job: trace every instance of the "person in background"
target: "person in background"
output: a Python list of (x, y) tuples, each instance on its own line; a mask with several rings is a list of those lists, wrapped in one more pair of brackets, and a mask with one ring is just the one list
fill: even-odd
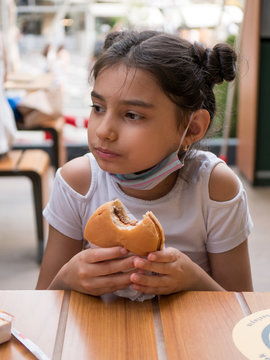
[(42, 51), (42, 55), (44, 60), (44, 72), (53, 72), (54, 70), (55, 61), (56, 55), (51, 44), (45, 44), (45, 45)]
[(57, 49), (53, 72), (54, 72), (56, 84), (60, 86), (62, 94), (63, 93), (64, 94), (67, 87), (67, 75), (68, 69), (70, 62), (70, 55), (68, 51), (65, 47), (64, 45), (59, 45)]
[(7, 57), (3, 34), (0, 31), (0, 157), (6, 154), (11, 148), (15, 139), (17, 130), (14, 115), (10, 106), (7, 100), (4, 87), (4, 83), (7, 81), (8, 69)]
[[(233, 81), (236, 75), (236, 54), (227, 44), (218, 44), (211, 49), (168, 34), (152, 31), (111, 32), (105, 40), (104, 47), (93, 68), (92, 108), (88, 126), (88, 141), (90, 153), (72, 160), (58, 170), (50, 200), (44, 211), (44, 215), (49, 224), (49, 237), (36, 289), (70, 289), (93, 295), (100, 295), (113, 292), (119, 295), (142, 301), (155, 295), (163, 295), (189, 290), (214, 290), (249, 291), (253, 289), (248, 249), (248, 236), (252, 228), (246, 194), (241, 181), (225, 163), (211, 152), (196, 150), (194, 146), (205, 136), (214, 118), (216, 106), (213, 88), (224, 81)], [(153, 211), (163, 226), (165, 237), (165, 249), (151, 253), (145, 258), (128, 253), (123, 247), (97, 248), (83, 238), (84, 228), (89, 218), (100, 205), (116, 198), (120, 199), (132, 215), (139, 220), (147, 210)]]

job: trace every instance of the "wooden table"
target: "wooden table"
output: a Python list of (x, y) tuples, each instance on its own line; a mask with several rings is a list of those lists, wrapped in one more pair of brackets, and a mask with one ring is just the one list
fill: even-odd
[(17, 90), (34, 91), (43, 89), (48, 89), (51, 85), (54, 79), (54, 75), (51, 73), (44, 73), (36, 75), (26, 74), (28, 73), (23, 73), (17, 72), (19, 73), (10, 73), (9, 72), (7, 81), (4, 84), (5, 89), (8, 90)]
[[(15, 315), (14, 327), (40, 346), (47, 355), (53, 359), (73, 359), (82, 360), (86, 359), (149, 360), (179, 359), (184, 360), (211, 360), (246, 359), (235, 346), (232, 339), (232, 331), (237, 322), (245, 316), (253, 312), (270, 308), (270, 293), (197, 292), (188, 292), (163, 297), (139, 303), (111, 296), (105, 296), (101, 298), (84, 295), (75, 292), (63, 291), (0, 291), (0, 309)], [(0, 345), (0, 359), (35, 359), (17, 340), (13, 338), (10, 342)]]

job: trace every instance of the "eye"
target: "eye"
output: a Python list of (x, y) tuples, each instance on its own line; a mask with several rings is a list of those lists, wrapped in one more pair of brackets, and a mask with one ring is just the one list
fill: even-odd
[(101, 106), (97, 104), (92, 104), (91, 106), (94, 110), (94, 112), (98, 114), (101, 113), (105, 112), (105, 109)]
[(130, 120), (134, 120), (134, 121), (143, 119), (143, 116), (140, 115), (132, 112), (127, 112), (125, 115), (125, 117), (129, 119)]

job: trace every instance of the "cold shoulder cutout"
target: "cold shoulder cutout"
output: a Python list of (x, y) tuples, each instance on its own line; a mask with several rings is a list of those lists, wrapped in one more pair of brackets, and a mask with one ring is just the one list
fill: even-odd
[(61, 169), (61, 175), (68, 185), (74, 189), (77, 192), (82, 195), (86, 195), (89, 190), (91, 183), (91, 169), (88, 157), (87, 156), (83, 156), (74, 159), (66, 163)]
[(222, 202), (231, 200), (238, 194), (239, 190), (239, 182), (237, 178), (233, 172), (226, 164), (222, 163), (218, 163), (213, 169), (210, 176), (209, 181), (209, 197), (210, 199), (218, 202)]

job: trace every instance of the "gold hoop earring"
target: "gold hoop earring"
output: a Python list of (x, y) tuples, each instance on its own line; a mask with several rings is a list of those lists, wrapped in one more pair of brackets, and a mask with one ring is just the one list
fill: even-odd
[(187, 152), (187, 151), (189, 147), (189, 145), (186, 145), (183, 147), (183, 151)]

